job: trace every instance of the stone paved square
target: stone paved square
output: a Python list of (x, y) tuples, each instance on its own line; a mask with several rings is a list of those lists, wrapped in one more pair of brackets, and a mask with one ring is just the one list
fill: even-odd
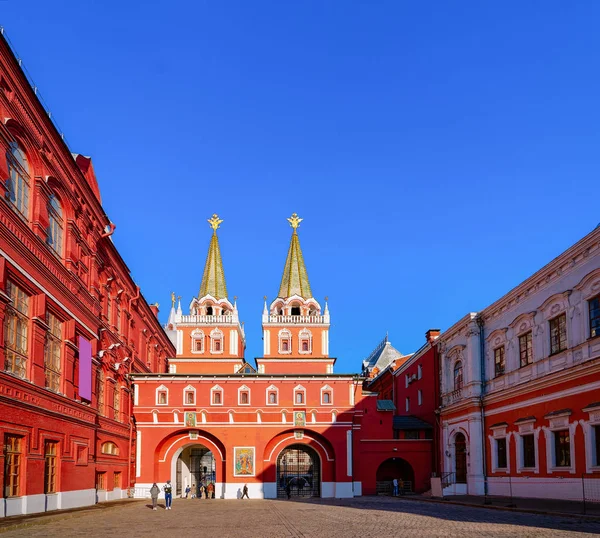
[(236, 501), (232, 500), (175, 500), (172, 511), (158, 510), (153, 512), (144, 501), (134, 501), (130, 503), (68, 514), (56, 514), (35, 523), (2, 533), (3, 538), (62, 536), (125, 536), (129, 537), (182, 536), (225, 538), (235, 537), (252, 538), (314, 537), (343, 538), (441, 537), (497, 536), (502, 537), (565, 537), (600, 536), (600, 522), (568, 517), (550, 516), (378, 497), (363, 497), (348, 500), (277, 501), (265, 500)]

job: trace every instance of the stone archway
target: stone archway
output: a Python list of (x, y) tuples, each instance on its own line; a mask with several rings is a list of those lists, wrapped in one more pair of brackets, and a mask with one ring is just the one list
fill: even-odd
[(321, 460), (316, 450), (305, 444), (294, 444), (282, 450), (277, 458), (277, 498), (286, 498), (287, 496), (302, 497), (320, 497), (321, 487)]
[(201, 485), (205, 488), (210, 484), (214, 486), (217, 480), (217, 469), (215, 457), (211, 449), (200, 443), (191, 443), (179, 449), (174, 456), (175, 461), (176, 473), (174, 484), (175, 486), (175, 494), (178, 496), (184, 495), (187, 487), (191, 488), (190, 495), (194, 495), (199, 498), (201, 493)]
[(393, 457), (382, 462), (379, 466), (376, 473), (376, 479), (377, 493), (392, 493), (392, 481), (396, 479), (403, 482), (403, 491), (414, 491), (415, 483), (415, 477), (413, 467), (405, 460), (398, 457)]

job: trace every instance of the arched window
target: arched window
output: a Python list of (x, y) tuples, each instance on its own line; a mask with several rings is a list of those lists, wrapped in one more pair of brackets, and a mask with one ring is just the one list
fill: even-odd
[(49, 225), (48, 229), (47, 242), (57, 254), (62, 255), (63, 249), (63, 211), (60, 202), (55, 194), (51, 194), (48, 204)]
[(184, 390), (184, 405), (195, 405), (196, 401), (196, 391), (194, 387), (190, 385), (188, 385)]
[(102, 443), (101, 450), (101, 454), (118, 455), (119, 451), (117, 445), (113, 442), (108, 442)]
[(250, 405), (250, 391), (249, 389), (245, 384), (238, 389), (238, 405)]
[(30, 175), (28, 162), (25, 154), (18, 144), (14, 142), (10, 144), (7, 154), (7, 159), (9, 176), (7, 182), (7, 187), (6, 196), (11, 204), (25, 217), (28, 217), (29, 207)]
[(223, 352), (223, 333), (219, 329), (215, 329), (210, 333), (211, 341), (211, 353), (222, 354)]
[(291, 309), (291, 315), (294, 316), (299, 316), (301, 315), (301, 311), (300, 306), (292, 306)]
[(299, 385), (295, 387), (294, 392), (294, 401), (296, 405), (304, 405), (306, 401), (306, 391), (304, 387), (300, 385)]
[(453, 373), (454, 384), (453, 386), (455, 391), (461, 389), (463, 385), (463, 369), (461, 361), (457, 361), (454, 366), (454, 375)]
[(204, 353), (204, 335), (203, 331), (197, 329), (191, 333), (192, 343), (192, 353)]
[(332, 389), (329, 385), (325, 385), (321, 390), (321, 404), (324, 405), (331, 405), (333, 402), (333, 393)]
[(211, 390), (211, 405), (223, 405), (223, 390), (219, 385), (215, 385)]
[(206, 315), (208, 316), (212, 316), (213, 314), (213, 308), (212, 306), (208, 306), (206, 309)]
[(286, 329), (282, 329), (279, 333), (279, 353), (284, 354), (291, 354), (292, 350), (292, 343), (291, 332)]
[(278, 389), (275, 385), (271, 385), (266, 389), (267, 403), (269, 405), (277, 405), (278, 403)]
[(307, 354), (311, 353), (312, 349), (312, 335), (309, 329), (303, 329), (299, 334), (299, 352), (302, 354)]

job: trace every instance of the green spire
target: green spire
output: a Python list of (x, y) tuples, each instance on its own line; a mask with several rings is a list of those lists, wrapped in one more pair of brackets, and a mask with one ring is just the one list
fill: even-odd
[(293, 228), (293, 232), (281, 282), (280, 288), (278, 296), (282, 298), (287, 298), (296, 294), (304, 299), (312, 298), (312, 294), (297, 232), (297, 228), (302, 220), (294, 213), (291, 218), (287, 219)]
[(215, 214), (208, 221), (213, 230), (213, 234), (210, 243), (199, 293), (199, 297), (210, 295), (217, 299), (227, 298), (227, 292), (221, 255), (217, 234), (217, 230), (223, 221)]

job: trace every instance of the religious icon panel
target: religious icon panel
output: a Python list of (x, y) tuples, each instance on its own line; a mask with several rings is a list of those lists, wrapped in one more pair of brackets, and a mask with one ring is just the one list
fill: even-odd
[(255, 476), (255, 447), (234, 447), (234, 476), (238, 476), (242, 477), (247, 476)]

